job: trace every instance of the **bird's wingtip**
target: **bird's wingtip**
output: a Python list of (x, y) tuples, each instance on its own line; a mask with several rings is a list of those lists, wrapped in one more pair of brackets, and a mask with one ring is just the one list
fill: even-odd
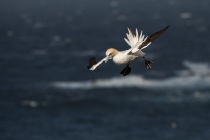
[(169, 25), (168, 25), (164, 28), (169, 28), (171, 26)]
[(91, 57), (89, 60), (89, 65), (86, 67), (90, 70), (92, 70), (93, 67), (97, 62), (95, 57)]

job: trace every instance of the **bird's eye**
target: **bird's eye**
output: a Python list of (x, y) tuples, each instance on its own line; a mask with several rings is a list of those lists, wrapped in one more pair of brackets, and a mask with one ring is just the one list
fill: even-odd
[(109, 56), (113, 55), (111, 54), (113, 53), (109, 53)]

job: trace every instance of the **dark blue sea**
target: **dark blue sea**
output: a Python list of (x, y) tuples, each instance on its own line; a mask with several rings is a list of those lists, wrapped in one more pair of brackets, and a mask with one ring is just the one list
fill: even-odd
[[(210, 140), (210, 135), (210, 19), (209, 0), (100, 0), (0, 0), (0, 140)], [(93, 56), (99, 60), (104, 58), (106, 49), (113, 47), (119, 50), (125, 50), (129, 48), (124, 39), (127, 32), (127, 27), (141, 31), (147, 36), (157, 31), (170, 24), (170, 28), (147, 48), (142, 51), (146, 52), (146, 57), (154, 62), (153, 68), (147, 71), (144, 61), (140, 59), (130, 64), (132, 70), (130, 75), (124, 77), (119, 73), (125, 66), (117, 66), (111, 61), (98, 67), (95, 71), (89, 71), (87, 67), (89, 58)]]

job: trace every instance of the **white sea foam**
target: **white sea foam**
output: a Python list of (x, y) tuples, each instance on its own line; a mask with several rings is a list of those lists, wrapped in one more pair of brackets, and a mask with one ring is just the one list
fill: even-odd
[(188, 19), (192, 18), (192, 13), (188, 12), (184, 12), (180, 14), (180, 18), (183, 19)]
[(188, 61), (184, 61), (183, 64), (186, 68), (188, 68), (187, 70), (183, 70), (178, 72), (180, 75), (181, 76), (185, 76), (196, 75), (205, 76), (203, 77), (208, 76), (206, 77), (210, 76), (210, 65), (207, 63), (193, 63)]
[(34, 108), (42, 106), (43, 108), (43, 106), (47, 106), (49, 104), (46, 102), (41, 102), (30, 100), (23, 100), (21, 103), (21, 105), (29, 107)]
[(210, 88), (210, 68), (208, 64), (202, 63), (194, 63), (186, 61), (185, 60), (184, 65), (190, 70), (181, 71), (178, 76), (168, 78), (160, 80), (154, 79), (147, 79), (139, 75), (130, 75), (126, 77), (115, 77), (104, 79), (93, 80), (81, 81), (59, 82), (55, 82), (51, 84), (53, 87), (65, 89), (81, 89), (85, 90), (85, 89), (106, 88), (112, 88), (133, 87), (147, 89), (155, 89), (153, 90), (160, 89), (158, 90), (167, 89), (195, 89)]
[(38, 105), (38, 102), (29, 100), (25, 100), (21, 102), (22, 105), (34, 108), (38, 107), (39, 103)]

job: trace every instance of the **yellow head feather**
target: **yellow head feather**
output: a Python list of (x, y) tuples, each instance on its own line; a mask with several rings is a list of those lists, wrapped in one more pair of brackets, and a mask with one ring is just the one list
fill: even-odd
[(113, 48), (109, 48), (108, 50), (107, 48), (106, 54), (105, 52), (106, 56), (110, 55), (111, 56), (115, 56), (118, 52), (119, 51)]

